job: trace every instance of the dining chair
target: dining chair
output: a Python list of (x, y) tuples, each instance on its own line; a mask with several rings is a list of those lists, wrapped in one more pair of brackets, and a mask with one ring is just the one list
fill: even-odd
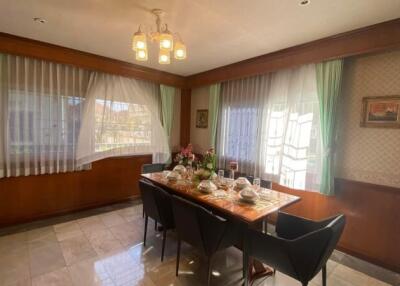
[(174, 219), (172, 211), (171, 197), (169, 193), (159, 187), (154, 185), (143, 179), (139, 180), (139, 181), (139, 186), (142, 198), (143, 203), (143, 207), (145, 211), (145, 216), (144, 237), (143, 241), (144, 247), (146, 244), (146, 240), (148, 220), (149, 217), (155, 220), (155, 221), (160, 222), (163, 228), (163, 236), (162, 247), (161, 260), (163, 262), (166, 239), (167, 230), (174, 229)]
[[(337, 244), (345, 226), (345, 216), (341, 214), (321, 221), (314, 221), (280, 212), (278, 216), (276, 227), (276, 235), (270, 235), (249, 228), (245, 237), (245, 250), (244, 257), (245, 265), (249, 265), (249, 257), (259, 260), (279, 271), (301, 282), (303, 286), (307, 286), (309, 282), (322, 268), (322, 278), (323, 286), (326, 286), (326, 264)], [(249, 267), (245, 267), (245, 285), (248, 286), (248, 277)]]
[[(165, 170), (166, 165), (161, 163), (155, 163), (153, 164), (143, 164), (141, 170), (142, 168), (141, 173), (143, 174), (150, 173), (161, 172)], [(157, 221), (155, 221), (155, 231), (157, 228)], [(145, 213), (143, 208), (142, 217), (144, 217)]]
[(148, 173), (163, 172), (161, 171), (165, 170), (166, 165), (161, 163), (156, 163), (152, 164), (143, 164), (142, 167), (142, 173)]
[[(272, 182), (267, 180), (261, 180), (261, 184), (260, 184), (262, 188), (264, 188), (271, 189), (272, 185)], [(246, 176), (246, 177), (249, 181), (252, 185), (253, 184), (254, 178), (254, 176)]]
[(210, 285), (211, 277), (212, 262), (214, 254), (219, 251), (225, 249), (238, 243), (241, 241), (239, 226), (230, 222), (230, 221), (214, 214), (205, 208), (180, 197), (172, 196), (172, 203), (177, 235), (177, 250), (176, 273), (178, 277), (180, 257), (181, 241), (187, 242), (188, 243), (199, 250), (201, 254), (207, 257), (207, 285)]

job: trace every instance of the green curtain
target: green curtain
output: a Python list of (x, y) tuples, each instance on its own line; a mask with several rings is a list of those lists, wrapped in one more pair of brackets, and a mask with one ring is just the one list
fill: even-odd
[(222, 84), (218, 83), (216, 84), (210, 85), (209, 90), (209, 115), (210, 137), (210, 147), (215, 148), (216, 142), (217, 127), (218, 115), (219, 105), (220, 93), (221, 85)]
[(176, 92), (176, 89), (173, 87), (164, 85), (160, 85), (161, 102), (162, 108), (162, 119), (164, 128), (167, 134), (168, 138), (170, 138), (171, 134), (172, 125), (173, 119), (174, 101)]
[(317, 90), (319, 102), (321, 134), (322, 140), (322, 149), (323, 153), (322, 162), (322, 169), (320, 193), (328, 195), (334, 195), (334, 166), (333, 161), (335, 137), (337, 108), (341, 92), (341, 87), (343, 64), (343, 59), (339, 59), (335, 60), (318, 63), (316, 67), (317, 83)]

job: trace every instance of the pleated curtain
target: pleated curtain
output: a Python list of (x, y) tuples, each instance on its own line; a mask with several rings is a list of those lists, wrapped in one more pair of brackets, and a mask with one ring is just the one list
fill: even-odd
[(219, 104), (220, 96), (221, 84), (218, 83), (210, 85), (209, 90), (209, 115), (210, 137), (210, 146), (215, 149), (216, 144), (217, 126), (218, 120)]
[(266, 75), (225, 82), (221, 84), (220, 113), (218, 121), (217, 152), (220, 168), (227, 168), (229, 161), (239, 161), (239, 172), (271, 180), (280, 184), (296, 189), (319, 190), (321, 175), (321, 149), (320, 124), (315, 65), (311, 64), (296, 68), (283, 70)]
[(163, 85), (161, 83), (160, 87), (160, 91), (162, 108), (162, 119), (163, 125), (168, 137), (170, 137), (173, 123), (174, 105), (176, 91), (175, 87)]
[(79, 170), (75, 159), (77, 142), (82, 116), (82, 112), (89, 76), (89, 72), (76, 67), (24, 57), (4, 54), (0, 54), (0, 108), (1, 112), (0, 143), (0, 177), (46, 174)]
[(216, 147), (219, 168), (228, 168), (230, 161), (239, 161), (239, 172), (247, 174), (260, 176), (265, 168), (265, 161), (260, 155), (263, 147), (261, 143), (263, 136), (262, 132), (263, 120), (265, 117), (270, 80), (269, 75), (263, 75), (238, 80), (234, 80), (222, 83), (221, 88), (220, 105), (217, 138), (217, 149)]
[(343, 65), (343, 59), (338, 59), (317, 64), (317, 83), (319, 102), (319, 106), (321, 117), (321, 134), (323, 150), (322, 163), (322, 174), (320, 192), (327, 195), (334, 195), (334, 159), (336, 127), (336, 122), (337, 108), (341, 93), (341, 85)]

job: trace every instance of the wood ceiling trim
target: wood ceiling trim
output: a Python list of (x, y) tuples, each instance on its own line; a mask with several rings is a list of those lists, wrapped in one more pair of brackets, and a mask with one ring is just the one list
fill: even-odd
[(192, 88), (224, 81), (262, 74), (282, 69), (314, 62), (365, 54), (393, 49), (400, 48), (400, 18), (344, 33), (285, 49), (246, 60), (214, 69), (190, 76), (186, 78), (186, 86)]
[(173, 74), (105, 57), (47, 43), (8, 34), (0, 32), (0, 52), (32, 57), (78, 66), (83, 68), (147, 80), (163, 84), (184, 88), (194, 88), (219, 82), (262, 74), (299, 65), (326, 60), (383, 51), (400, 48), (400, 18), (381, 23), (344, 33), (285, 49), (214, 69), (186, 77)]
[(184, 87), (185, 83), (185, 78), (181, 76), (129, 63), (89, 53), (51, 44), (26, 38), (16, 36), (0, 32), (0, 52), (37, 58), (72, 65), (91, 70), (93, 70), (151, 81), (163, 84), (179, 87)]

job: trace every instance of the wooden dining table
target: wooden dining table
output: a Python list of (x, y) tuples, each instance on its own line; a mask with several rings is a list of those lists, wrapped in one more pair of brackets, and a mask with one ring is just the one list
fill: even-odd
[[(236, 220), (246, 227), (259, 229), (268, 216), (290, 205), (299, 201), (300, 197), (272, 190), (260, 188), (263, 194), (255, 203), (250, 203), (243, 201), (240, 197), (239, 192), (231, 188), (224, 191), (219, 191), (211, 193), (204, 193), (199, 191), (196, 185), (189, 179), (183, 179), (175, 181), (171, 181), (167, 180), (163, 172), (141, 174), (142, 177), (165, 189), (170, 193), (182, 197), (199, 204), (213, 211), (230, 219)], [(271, 269), (256, 260), (252, 260), (252, 268), (250, 272), (250, 280), (254, 280), (264, 276), (271, 275), (272, 273)]]

